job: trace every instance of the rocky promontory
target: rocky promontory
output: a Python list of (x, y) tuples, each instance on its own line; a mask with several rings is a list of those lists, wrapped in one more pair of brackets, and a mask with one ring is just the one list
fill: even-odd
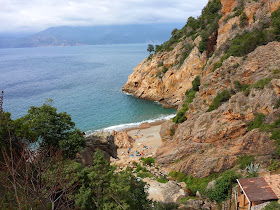
[[(280, 113), (280, 57), (279, 26), (278, 22), (280, 1), (270, 0), (250, 1), (246, 0), (211, 0), (207, 5), (198, 19), (189, 18), (187, 24), (180, 30), (174, 29), (171, 39), (162, 45), (156, 47), (155, 52), (136, 66), (122, 90), (140, 98), (157, 101), (165, 107), (178, 109), (177, 117), (163, 124), (160, 134), (164, 143), (156, 150), (156, 162), (169, 171), (178, 171), (197, 177), (206, 177), (214, 173), (222, 172), (235, 166), (239, 156), (244, 155), (253, 155), (261, 162), (267, 165), (277, 153), (277, 138), (272, 136), (271, 132), (279, 132), (276, 127), (264, 129), (265, 125), (271, 125), (276, 122)], [(256, 123), (259, 119), (260, 124)]]

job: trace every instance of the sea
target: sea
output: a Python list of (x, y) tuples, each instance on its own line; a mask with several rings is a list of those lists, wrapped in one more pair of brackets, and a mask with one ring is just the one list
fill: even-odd
[(121, 91), (122, 86), (126, 83), (129, 75), (133, 72), (133, 68), (146, 57), (148, 56), (147, 48), (147, 44), (116, 44), (112, 45), (100, 45), (53, 47), (23, 48), (16, 48), (0, 49), (0, 91), (4, 90), (4, 98), (3, 107), (4, 111), (10, 112), (12, 119), (16, 119), (27, 114), (28, 109), (32, 106), (40, 106), (49, 99), (53, 99), (52, 106), (56, 107), (58, 112), (66, 112), (71, 115), (73, 121), (80, 130), (89, 134), (98, 130), (121, 130), (125, 128), (134, 127), (144, 122), (153, 122), (158, 120), (169, 119), (175, 115), (176, 110), (162, 108), (162, 106), (156, 102), (136, 98)]

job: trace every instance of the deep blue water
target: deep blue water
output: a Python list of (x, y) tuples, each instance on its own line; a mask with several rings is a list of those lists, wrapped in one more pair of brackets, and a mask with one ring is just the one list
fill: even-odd
[(139, 62), (147, 56), (147, 44), (128, 44), (126, 45), (105, 45), (66, 47), (24, 48), (0, 49), (0, 90), (4, 90), (4, 110), (12, 113), (12, 118), (15, 119), (26, 114), (30, 106), (41, 106), (47, 98), (53, 99), (53, 104), (60, 112), (64, 111), (70, 114), (77, 127), (84, 131), (102, 129), (110, 127), (115, 129), (130, 125), (127, 124), (142, 122), (170, 116), (176, 112), (176, 110), (164, 109), (156, 103), (132, 97), (121, 92), (121, 88), (127, 80), (128, 76)]

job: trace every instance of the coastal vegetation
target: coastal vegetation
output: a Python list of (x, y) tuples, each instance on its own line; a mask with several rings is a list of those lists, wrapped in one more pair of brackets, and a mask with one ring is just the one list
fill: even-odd
[[(31, 107), (27, 115), (17, 120), (12, 120), (9, 113), (3, 111), (2, 106), (3, 94), (1, 98), (0, 121), (1, 152), (0, 167), (0, 194), (1, 192), (0, 205), (1, 209), (114, 209), (152, 209), (152, 204), (147, 198), (145, 183), (137, 179), (129, 170), (121, 171), (116, 171), (116, 167), (110, 165), (100, 150), (96, 151), (92, 165), (87, 167), (75, 161), (75, 153), (79, 151), (85, 147), (85, 139), (80, 131), (74, 127), (75, 125), (70, 116), (64, 112), (58, 114), (56, 109), (49, 104), (44, 104), (40, 107)], [(151, 159), (146, 159), (147, 164), (155, 161)]]
[[(161, 45), (156, 45), (155, 53), (157, 53), (163, 51), (171, 51), (174, 47), (174, 45), (182, 41), (184, 37), (196, 37), (200, 34), (202, 36), (202, 40), (199, 44), (199, 50), (202, 52), (206, 50), (207, 41), (212, 34), (212, 33), (216, 31), (218, 27), (218, 22), (221, 17), (220, 11), (222, 7), (220, 0), (212, 0), (214, 1), (209, 1), (207, 5), (203, 10), (201, 16), (196, 19), (193, 17), (189, 17), (187, 22), (186, 24), (181, 30), (175, 29), (172, 32), (172, 37)], [(184, 56), (186, 59), (188, 52), (191, 50), (187, 50), (186, 55), (181, 57), (183, 60)], [(182, 60), (181, 60), (179, 63), (182, 63)]]
[(177, 124), (184, 122), (186, 120), (186, 116), (185, 115), (186, 111), (188, 111), (188, 106), (187, 104), (189, 104), (193, 102), (193, 100), (195, 97), (196, 92), (199, 91), (200, 83), (200, 77), (198, 76), (196, 76), (194, 80), (192, 82), (192, 88), (186, 91), (185, 94), (186, 97), (185, 102), (186, 104), (183, 104), (183, 108), (179, 111), (178, 111), (176, 115), (173, 119), (173, 123), (174, 122)]
[[(191, 195), (195, 196), (198, 191), (204, 198), (208, 198), (219, 203), (220, 203), (230, 197), (231, 193), (232, 186), (236, 183), (236, 179), (240, 177), (234, 170), (229, 170), (222, 173), (214, 173), (204, 178), (198, 178), (191, 176), (187, 176), (185, 173), (173, 171), (169, 173), (169, 177), (170, 176), (174, 178), (180, 182), (185, 182), (187, 187), (192, 193)], [(210, 188), (207, 189), (208, 184), (212, 181), (214, 181), (214, 187)]]
[(217, 94), (215, 98), (214, 98), (207, 111), (209, 112), (214, 110), (218, 108), (222, 103), (228, 101), (230, 99), (231, 95), (231, 93), (227, 90), (223, 90), (223, 91)]

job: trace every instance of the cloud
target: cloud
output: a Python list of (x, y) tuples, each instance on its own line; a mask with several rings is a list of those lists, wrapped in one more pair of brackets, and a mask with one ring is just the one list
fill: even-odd
[(200, 15), (202, 8), (206, 5), (207, 0), (198, 1), (188, 0), (0, 0), (0, 14), (1, 32), (24, 31), (38, 31), (49, 27), (66, 25), (71, 26), (81, 26), (98, 25), (152, 23), (185, 22), (189, 16), (196, 16)]

